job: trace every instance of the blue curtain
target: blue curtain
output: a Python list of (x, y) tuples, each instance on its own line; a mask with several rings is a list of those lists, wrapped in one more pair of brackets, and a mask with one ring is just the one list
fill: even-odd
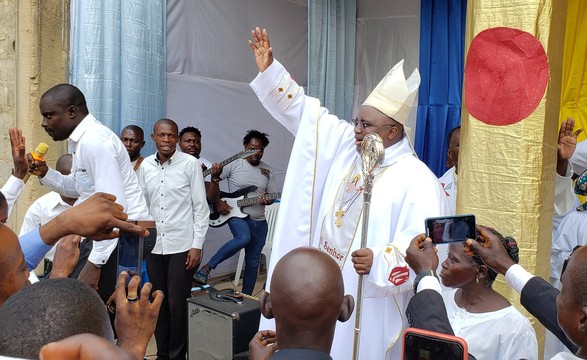
[(308, 95), (318, 98), (325, 107), (332, 113), (343, 119), (350, 119), (352, 109), (354, 85), (356, 17), (356, 0), (313, 0), (308, 2), (308, 72), (307, 91)]
[[(85, 95), (90, 112), (99, 120), (118, 134), (127, 124), (139, 125), (144, 130), (146, 139), (151, 134), (153, 125), (156, 120), (165, 117), (166, 71), (166, 1), (160, 0), (138, 1), (134, 0), (114, 1), (95, 1), (77, 0), (72, 5), (71, 83), (80, 88)], [(155, 152), (155, 146), (148, 140), (141, 154), (149, 155)]]
[(447, 136), (451, 129), (459, 125), (461, 120), (462, 91), (464, 68), (464, 49), (466, 18), (466, 0), (422, 0), (421, 5), (420, 34), (420, 51), (419, 68), (421, 75), (421, 84), (419, 90), (417, 120), (415, 139), (415, 148), (418, 155), (438, 177), (446, 171), (445, 165), (447, 144)]

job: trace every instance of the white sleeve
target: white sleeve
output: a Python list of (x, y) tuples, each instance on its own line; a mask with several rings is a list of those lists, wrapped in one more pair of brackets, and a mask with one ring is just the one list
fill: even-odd
[(509, 268), (506, 272), (505, 277), (506, 283), (515, 291), (520, 295), (523, 288), (527, 283), (530, 279), (534, 277), (534, 275), (525, 270), (521, 265), (515, 264)]
[(194, 171), (191, 177), (191, 181), (190, 185), (192, 204), (193, 228), (193, 241), (191, 247), (193, 248), (202, 249), (206, 234), (208, 229), (210, 212), (207, 202), (206, 193), (203, 176), (201, 165), (199, 161), (196, 161), (194, 167)]
[(68, 175), (64, 175), (53, 169), (49, 167), (47, 174), (43, 178), (39, 178), (40, 182), (52, 190), (57, 192), (67, 197), (74, 198), (78, 198), (80, 195), (76, 188), (75, 180), (72, 174)]
[(306, 97), (302, 88), (292, 79), (290, 75), (280, 62), (274, 59), (273, 63), (263, 72), (258, 74), (256, 78), (249, 84), (257, 95), (260, 101), (270, 114), (274, 118), (288, 129), (292, 134), (296, 135), (300, 123), (305, 106)]
[[(116, 203), (122, 205), (125, 212), (128, 210), (124, 188), (124, 182), (118, 162), (115, 147), (107, 137), (93, 142), (84, 147), (84, 161), (85, 169), (90, 178), (94, 180), (94, 184), (95, 192), (103, 192), (112, 194), (116, 196)], [(105, 264), (117, 245), (117, 239), (94, 242), (93, 247), (88, 259), (91, 262), (99, 266)]]
[(440, 294), (442, 293), (442, 289), (439, 282), (438, 278), (437, 278), (433, 276), (426, 276), (422, 278), (418, 284), (417, 292), (428, 289), (433, 290), (439, 293)]
[(560, 279), (560, 274), (564, 260), (570, 255), (575, 246), (583, 244), (583, 221), (586, 219), (587, 213), (572, 211), (564, 217), (559, 226), (552, 241), (551, 254), (551, 277), (558, 279)]
[(6, 199), (8, 207), (8, 216), (10, 216), (13, 207), (17, 199), (20, 195), (24, 187), (24, 181), (12, 175), (11, 175), (7, 181), (4, 185), (0, 190)]
[(573, 190), (572, 170), (568, 166), (566, 176), (561, 176), (556, 172), (555, 179), (555, 187), (554, 206), (554, 210), (556, 215), (564, 215), (571, 211), (573, 206), (574, 206), (576, 197)]

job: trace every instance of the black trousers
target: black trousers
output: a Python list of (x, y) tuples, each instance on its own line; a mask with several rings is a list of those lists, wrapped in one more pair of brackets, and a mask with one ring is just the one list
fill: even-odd
[(157, 359), (186, 359), (187, 345), (187, 300), (191, 295), (192, 279), (196, 269), (186, 270), (186, 262), (188, 251), (181, 253), (166, 255), (147, 254), (147, 270), (150, 281), (153, 285), (153, 291), (162, 290), (165, 296), (161, 306), (155, 332), (155, 337), (157, 345)]

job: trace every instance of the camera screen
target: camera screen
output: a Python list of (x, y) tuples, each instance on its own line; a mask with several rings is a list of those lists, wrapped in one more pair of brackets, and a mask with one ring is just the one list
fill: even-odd
[(461, 360), (467, 357), (464, 348), (460, 343), (421, 334), (407, 333), (404, 339), (404, 360)]
[(143, 283), (147, 280), (145, 258), (153, 250), (156, 239), (156, 231), (149, 229), (150, 235), (145, 238), (131, 233), (121, 232), (118, 241), (118, 274), (123, 271), (127, 271), (131, 276), (138, 275), (141, 277)]
[(430, 218), (426, 220), (427, 235), (432, 239), (433, 243), (441, 243), (464, 242), (467, 238), (475, 239), (476, 237), (475, 217), (472, 215), (464, 215), (462, 216), (436, 218)]

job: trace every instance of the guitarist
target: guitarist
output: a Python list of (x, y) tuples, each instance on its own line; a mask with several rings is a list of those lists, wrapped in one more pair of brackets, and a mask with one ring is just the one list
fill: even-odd
[[(208, 264), (204, 265), (193, 278), (198, 282), (207, 283), (209, 274), (212, 269), (244, 248), (245, 252), (245, 271), (242, 292), (251, 295), (255, 286), (261, 252), (266, 240), (268, 228), (265, 218), (265, 206), (272, 204), (275, 200), (270, 200), (261, 196), (258, 203), (244, 208), (242, 210), (250, 216), (246, 218), (231, 218), (228, 223), (234, 238), (225, 243), (210, 260)], [(225, 165), (219, 179), (227, 179), (229, 192), (233, 192), (248, 186), (256, 186), (257, 190), (248, 194), (249, 198), (277, 191), (273, 172), (269, 166), (261, 161), (265, 149), (269, 143), (268, 135), (256, 130), (249, 130), (242, 141), (246, 150), (258, 150), (258, 152), (244, 159), (239, 159), (229, 164)], [(217, 200), (216, 205), (217, 211), (225, 216), (230, 212), (231, 208), (224, 200)]]
[(199, 129), (191, 126), (187, 126), (180, 131), (179, 136), (179, 147), (182, 152), (193, 156), (200, 161), (203, 171), (211, 167), (212, 167), (212, 174), (207, 176), (204, 179), (208, 203), (215, 204), (218, 200), (220, 191), (218, 186), (212, 186), (213, 183), (217, 184), (220, 180), (219, 175), (222, 170), (222, 166), (218, 163), (213, 164), (208, 160), (200, 156), (202, 148), (201, 137), (201, 133)]

